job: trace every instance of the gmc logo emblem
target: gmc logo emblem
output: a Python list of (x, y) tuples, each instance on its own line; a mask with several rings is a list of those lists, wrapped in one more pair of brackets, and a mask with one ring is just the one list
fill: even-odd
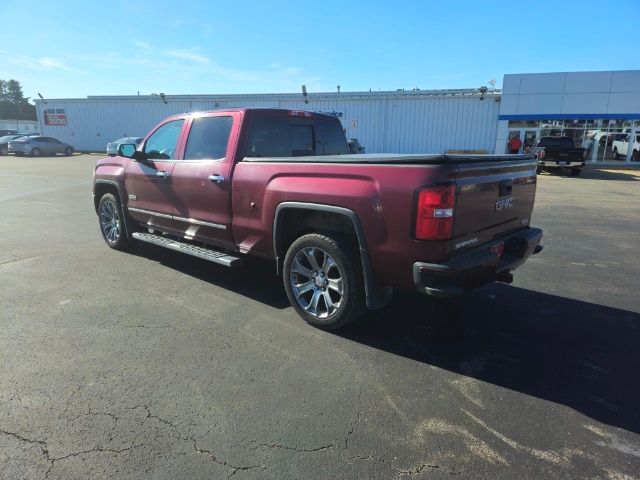
[(513, 197), (506, 197), (508, 198), (500, 199), (498, 200), (495, 205), (495, 211), (501, 211), (505, 209), (513, 207), (514, 201)]

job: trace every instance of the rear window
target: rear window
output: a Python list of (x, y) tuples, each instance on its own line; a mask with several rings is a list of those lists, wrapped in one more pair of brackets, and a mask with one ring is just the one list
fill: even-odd
[(345, 137), (340, 122), (332, 119), (299, 117), (259, 115), (254, 118), (248, 140), (246, 157), (283, 157), (333, 155), (340, 155), (349, 153)]
[(541, 137), (539, 144), (540, 147), (560, 147), (571, 148), (575, 147), (574, 141), (569, 137)]

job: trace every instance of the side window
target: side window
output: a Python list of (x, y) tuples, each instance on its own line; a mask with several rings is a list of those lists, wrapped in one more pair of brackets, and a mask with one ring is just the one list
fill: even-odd
[(233, 118), (229, 116), (215, 116), (213, 117), (200, 117), (193, 120), (187, 142), (184, 158), (185, 160), (194, 159), (221, 159), (225, 157), (230, 133), (233, 122)]
[(157, 129), (148, 139), (144, 147), (144, 151), (148, 159), (175, 159), (177, 143), (184, 121), (183, 119), (168, 122)]

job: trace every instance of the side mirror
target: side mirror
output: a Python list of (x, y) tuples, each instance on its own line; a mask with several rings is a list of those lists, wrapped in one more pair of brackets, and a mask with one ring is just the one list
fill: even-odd
[(145, 159), (145, 157), (143, 153), (137, 150), (135, 144), (120, 144), (118, 147), (118, 155), (121, 156), (134, 159), (134, 160), (141, 161)]

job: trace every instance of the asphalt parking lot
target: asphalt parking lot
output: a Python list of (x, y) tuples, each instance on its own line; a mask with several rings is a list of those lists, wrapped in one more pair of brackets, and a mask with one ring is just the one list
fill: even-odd
[(234, 271), (147, 245), (127, 254), (109, 250), (102, 241), (90, 196), (94, 155), (54, 158), (0, 157), (0, 201), (3, 223), (0, 233), (0, 479), (240, 479), (547, 478), (596, 478), (622, 480), (640, 478), (640, 257), (640, 171), (590, 170), (578, 178), (541, 174), (532, 225), (545, 229), (544, 250), (516, 272), (513, 285), (496, 284), (468, 293), (461, 305), (462, 336), (440, 336), (438, 308), (421, 295), (398, 291), (392, 304), (337, 335), (309, 328), (293, 311), (270, 264), (253, 260)]

